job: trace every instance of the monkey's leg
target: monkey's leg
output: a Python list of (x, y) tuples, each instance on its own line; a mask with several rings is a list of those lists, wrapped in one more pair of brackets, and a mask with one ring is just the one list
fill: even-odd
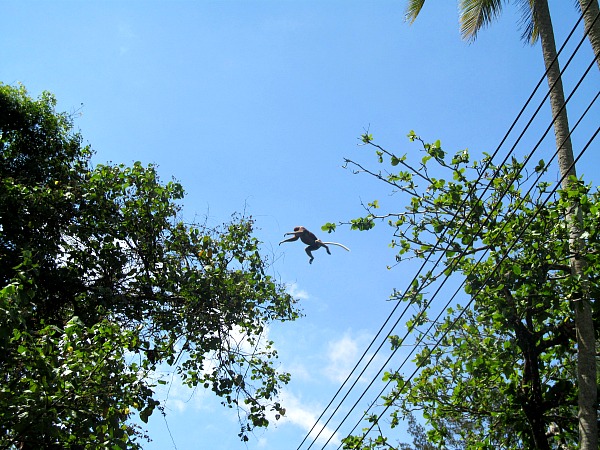
[(321, 241), (318, 241), (321, 246), (325, 248), (328, 254), (331, 255), (330, 251), (327, 245)]
[(317, 243), (310, 245), (305, 248), (305, 251), (309, 257), (309, 262), (311, 265), (314, 259), (314, 256), (312, 255), (312, 251), (316, 250), (320, 247), (316, 244)]

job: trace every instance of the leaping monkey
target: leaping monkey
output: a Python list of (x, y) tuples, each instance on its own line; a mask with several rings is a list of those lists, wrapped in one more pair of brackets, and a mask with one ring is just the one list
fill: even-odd
[(305, 228), (301, 226), (295, 227), (293, 232), (284, 233), (284, 236), (293, 235), (293, 237), (284, 240), (279, 243), (279, 245), (286, 242), (292, 242), (300, 239), (303, 243), (308, 245), (305, 250), (309, 257), (309, 262), (311, 265), (314, 259), (312, 252), (322, 247), (326, 249), (327, 253), (331, 255), (330, 251), (327, 245), (336, 245), (341, 247), (350, 252), (350, 249), (340, 243), (332, 242), (324, 242), (317, 238), (316, 235)]

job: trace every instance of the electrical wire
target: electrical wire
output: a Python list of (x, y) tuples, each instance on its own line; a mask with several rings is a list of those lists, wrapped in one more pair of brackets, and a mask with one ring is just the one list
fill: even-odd
[[(363, 394), (353, 406), (333, 433), (337, 432), (343, 423), (349, 416), (351, 412), (355, 409), (362, 398), (367, 392), (376, 379), (383, 371), (398, 349), (398, 347), (382, 366), (374, 379), (364, 391)], [(445, 311), (450, 305), (454, 299), (459, 293), (466, 280), (462, 282), (434, 320), (424, 335), (427, 335), (433, 327), (433, 324), (437, 322)], [(590, 103), (575, 125), (571, 129), (567, 137), (570, 138), (571, 134), (575, 131), (583, 119), (587, 114), (600, 95), (600, 90)], [(431, 302), (437, 295), (441, 289), (441, 285), (432, 296), (432, 300), (427, 304), (415, 319), (415, 322), (418, 321)], [(408, 362), (410, 358), (416, 349), (416, 345), (402, 362), (396, 372), (400, 371), (404, 365)], [(369, 410), (369, 406), (357, 424), (355, 425), (350, 433), (352, 433), (364, 418)], [(476, 270), (477, 265), (481, 263), (485, 255), (485, 252), (476, 263), (471, 273)], [(377, 396), (378, 399), (386, 390), (390, 383), (389, 381), (383, 388)], [(540, 146), (548, 132), (547, 129), (543, 137), (538, 142), (534, 151)], [(400, 341), (404, 341), (413, 330), (409, 329)], [(533, 190), (534, 184), (532, 185), (524, 196), (524, 199)], [(554, 154), (549, 162), (549, 165), (555, 159), (558, 153), (558, 149)], [(587, 74), (591, 68), (596, 64), (593, 60), (585, 74)], [(523, 201), (523, 200), (516, 206), (515, 210), (520, 207)], [(542, 175), (541, 172), (535, 182), (539, 181)], [(569, 97), (570, 99), (575, 91), (573, 91)], [(500, 231), (502, 234), (503, 226)], [(457, 257), (454, 261), (458, 261)], [(526, 163), (522, 165), (525, 167)]]
[[(596, 62), (594, 58), (590, 63), (584, 73), (575, 87), (569, 96), (566, 100), (565, 103), (561, 109), (557, 114), (558, 115), (566, 105), (580, 86), (582, 82)], [(583, 119), (587, 114), (600, 95), (600, 90), (592, 100), (575, 125), (571, 129), (566, 139), (570, 139), (571, 135), (577, 128)], [(425, 333), (425, 336), (430, 331), (434, 324), (441, 316), (446, 308), (450, 305), (452, 301), (460, 291), (461, 288), (464, 283), (464, 280), (457, 289), (453, 295), (438, 315), (432, 322), (432, 324), (429, 328)], [(534, 148), (533, 152), (528, 157), (523, 165), (524, 168), (526, 164), (530, 159), (533, 154), (541, 144), (550, 130), (553, 124), (557, 117), (555, 117), (542, 136)], [(398, 370), (399, 371), (408, 360), (417, 347), (415, 347), (409, 354), (403, 362)], [(393, 355), (393, 353), (385, 363), (380, 370), (376, 376), (379, 376), (391, 359)], [(414, 321), (417, 321), (421, 315), (427, 308), (431, 304), (431, 300), (424, 308)], [(557, 155), (559, 150), (563, 148), (564, 142), (555, 153), (551, 159), (549, 165)], [(346, 420), (352, 410), (357, 406), (358, 402), (351, 408), (350, 411), (342, 421), (342, 422)], [(441, 289), (441, 285), (432, 296), (432, 300), (434, 299)], [(389, 384), (389, 381), (384, 387), (378, 396), (380, 397), (386, 389)], [(406, 334), (400, 341), (404, 341), (411, 331), (410, 329)], [(485, 255), (484, 253), (477, 263), (478, 265), (482, 260)], [(528, 191), (526, 195), (530, 193), (533, 188), (533, 184)], [(372, 382), (363, 394), (363, 397), (370, 387), (373, 382)], [(356, 425), (355, 425), (351, 432), (357, 427), (360, 422)], [(339, 429), (339, 425), (334, 432), (335, 434)], [(536, 181), (539, 181), (541, 174), (540, 174)], [(592, 140), (598, 132), (597, 130), (592, 139)], [(366, 416), (366, 411), (362, 417)], [(590, 145), (591, 140), (586, 147)], [(358, 400), (362, 399), (362, 395)], [(579, 47), (574, 51), (578, 50)], [(397, 351), (397, 349), (393, 352)]]
[[(327, 410), (333, 403), (345, 385), (352, 376), (368, 352), (396, 311), (400, 303), (398, 302), (396, 306), (392, 311), (361, 357), (348, 376), (326, 407), (300, 444), (298, 448), (299, 449), (317, 425)], [(377, 353), (385, 343), (385, 339), (372, 356), (366, 365), (356, 379), (345, 396), (343, 397), (338, 406), (333, 412), (330, 418), (335, 414), (352, 389), (373, 360)], [(495, 156), (524, 111), (535, 94), (535, 89), (534, 91), (511, 126), (504, 138), (503, 141), (494, 153)], [(391, 331), (394, 329), (405, 314), (407, 309), (411, 304), (409, 303), (399, 318), (392, 327)], [(429, 255), (413, 279), (413, 281), (416, 280), (422, 270), (428, 261)], [(329, 421), (328, 420), (315, 439), (316, 440)], [(534, 115), (535, 116), (541, 107), (541, 106), (545, 100), (545, 97)], [(542, 77), (536, 88), (537, 89), (545, 77)], [(521, 138), (531, 122), (531, 119), (521, 136)], [(439, 263), (441, 259), (437, 261), (434, 267)], [(561, 50), (567, 42), (565, 41)], [(397, 300), (402, 300), (403, 296)], [(568, 67), (566, 65), (563, 71)], [(313, 447), (312, 445), (307, 448)], [(508, 155), (505, 160), (508, 158)]]
[[(450, 305), (452, 301), (460, 291), (465, 281), (463, 281), (456, 290), (450, 299), (438, 315), (432, 322), (432, 323), (428, 329), (423, 335), (427, 335), (432, 328), (434, 323), (438, 321), (445, 310)], [(569, 133), (568, 138), (575, 131), (583, 119), (588, 113), (591, 108), (600, 96), (600, 92), (599, 90), (592, 100), (575, 125), (574, 125)], [(410, 357), (414, 352), (416, 348), (416, 346), (407, 356), (397, 370), (398, 371), (407, 363)], [(390, 383), (389, 381), (380, 392), (377, 396), (379, 398), (386, 390)], [(533, 190), (534, 184), (532, 185), (523, 197), (524, 198), (528, 196), (531, 192)], [(366, 411), (362, 417), (359, 421), (354, 427), (351, 432), (355, 431), (354, 430), (366, 415)], [(558, 149), (554, 154), (549, 162), (550, 165), (558, 153)], [(480, 263), (485, 255), (485, 254), (477, 261), (476, 265)], [(535, 181), (535, 182), (539, 181), (542, 175), (541, 173)], [(595, 60), (590, 65), (590, 69), (595, 64)], [(517, 208), (520, 207), (523, 202), (522, 199)], [(541, 139), (538, 143), (538, 147), (542, 141)], [(434, 295), (434, 296), (439, 292), (439, 288)], [(409, 335), (407, 333), (403, 339), (404, 339)], [(353, 407), (353, 409), (358, 405), (356, 403)], [(597, 130), (593, 137), (599, 132)], [(383, 369), (383, 366), (379, 373), (380, 374)], [(523, 230), (519, 236), (519, 239), (522, 234)], [(471, 273), (475, 270), (475, 266)], [(502, 232), (503, 228), (499, 231)], [(387, 362), (385, 363), (389, 362), (389, 358)], [(558, 188), (558, 184), (556, 188)], [(338, 431), (337, 429), (334, 431)]]
[[(427, 356), (419, 363), (414, 371), (404, 382), (403, 386), (410, 382), (411, 380), (423, 365), (425, 361), (440, 344), (449, 332), (463, 315), (466, 310), (470, 307), (476, 297), (481, 291), (487, 283), (490, 278), (495, 274), (501, 264), (512, 250), (518, 241), (541, 210), (546, 204), (552, 196), (561, 186), (558, 182), (555, 187), (551, 190), (546, 199), (536, 211), (522, 230), (515, 240), (504, 254), (490, 275), (484, 281), (479, 289), (472, 295), (470, 300), (462, 311), (448, 327), (434, 345), (429, 351)], [(575, 160), (570, 164), (569, 171), (571, 170), (587, 150), (593, 141), (600, 132), (599, 126), (594, 133)], [(372, 421), (372, 425), (362, 436), (361, 440), (362, 442), (377, 423), (380, 417), (384, 415), (393, 403), (393, 399), (384, 409), (377, 418)], [(568, 171), (560, 179), (561, 183), (567, 177)], [(396, 399), (399, 397), (396, 394)]]
[[(400, 302), (398, 302), (380, 329), (348, 376), (307, 434), (298, 447), (299, 449), (317, 425), (327, 410), (333, 403), (335, 399), (340, 393), (345, 385), (350, 379), (375, 342), (398, 308)], [(546, 72), (540, 79), (533, 92), (528, 99), (489, 161), (488, 166), (497, 154), (530, 103), (546, 75)], [(367, 368), (386, 341), (385, 339), (370, 359), (348, 391), (332, 414), (330, 418), (323, 426), (313, 442), (313, 444), (342, 404)], [(532, 118), (528, 123), (509, 153), (505, 158), (504, 163), (513, 151), (539, 111), (551, 91), (549, 91), (544, 98), (536, 110)], [(580, 17), (558, 52), (556, 58), (560, 55), (582, 19), (582, 17)], [(578, 51), (583, 41), (582, 40), (561, 72), (561, 75), (567, 68), (576, 52)], [(406, 312), (411, 303), (409, 303), (391, 329), (392, 332)], [(413, 279), (411, 283), (415, 281), (427, 263), (430, 255), (429, 255)], [(457, 217), (456, 215), (452, 219), (453, 222)], [(440, 258), (434, 267), (440, 262)], [(438, 241), (442, 239), (443, 234)]]

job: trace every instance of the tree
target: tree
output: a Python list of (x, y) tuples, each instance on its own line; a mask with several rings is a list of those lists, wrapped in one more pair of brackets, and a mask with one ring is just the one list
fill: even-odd
[(600, 12), (598, 0), (579, 0), (579, 5), (583, 15), (584, 22), (592, 48), (593, 49), (598, 67), (600, 68)]
[(160, 364), (172, 365), (187, 385), (212, 389), (228, 407), (239, 408), (242, 440), (256, 426), (268, 426), (268, 413), (278, 418), (286, 412), (277, 401), (277, 392), (290, 376), (275, 369), (273, 361), (277, 355), (272, 343), (262, 336), (270, 322), (294, 320), (299, 316), (294, 299), (266, 273), (268, 261), (261, 257), (251, 218), (239, 217), (217, 229), (182, 222), (178, 203), (184, 196), (183, 187), (173, 180), (163, 185), (154, 166), (92, 165), (90, 147), (85, 147), (69, 116), (55, 111), (55, 98), (46, 92), (37, 100), (30, 98), (24, 88), (0, 85), (0, 314), (0, 339), (2, 343), (0, 395), (0, 446), (4, 448), (137, 448), (144, 433), (127, 422), (135, 412), (144, 422), (160, 404), (154, 394), (153, 370)]
[[(578, 440), (576, 325), (572, 315), (572, 300), (580, 295), (584, 281), (571, 275), (570, 225), (567, 218), (574, 198), (581, 207), (585, 240), (586, 286), (592, 299), (600, 295), (599, 260), (600, 238), (597, 218), (600, 211), (600, 194), (578, 180), (561, 189), (544, 180), (545, 163), (541, 160), (532, 172), (525, 170), (525, 163), (514, 159), (496, 167), (487, 154), (481, 162), (472, 161), (467, 149), (448, 157), (440, 142), (426, 143), (411, 131), (409, 139), (422, 144), (424, 155), (420, 163), (389, 151), (374, 143), (371, 135), (362, 135), (363, 142), (375, 147), (379, 163), (392, 165), (378, 172), (348, 159), (348, 166), (373, 176), (389, 185), (407, 206), (401, 211), (379, 212), (380, 204), (377, 200), (367, 204), (367, 215), (348, 222), (353, 229), (368, 230), (384, 219), (393, 230), (391, 246), (398, 249), (397, 263), (413, 257), (428, 262), (427, 269), (400, 298), (413, 304), (419, 310), (407, 323), (408, 330), (413, 332), (420, 347), (414, 360), (420, 370), (410, 379), (399, 371), (391, 371), (383, 377), (394, 387), (382, 400), (391, 412), (389, 422), (393, 428), (401, 423), (400, 419), (418, 409), (429, 426), (428, 439), (437, 448), (488, 449), (516, 449), (520, 448), (555, 449), (576, 447)], [(451, 304), (444, 310), (442, 299), (427, 298), (425, 292), (432, 292), (451, 275), (458, 275), (464, 282), (465, 303)], [(391, 448), (386, 431), (376, 438), (347, 437), (344, 448)], [(443, 310), (438, 317), (430, 318), (427, 311), (433, 301)], [(381, 425), (384, 417), (374, 414), (368, 419), (371, 424)], [(394, 349), (402, 345), (402, 337), (391, 336)], [(322, 228), (332, 231), (337, 225), (329, 223)], [(442, 267), (432, 263), (439, 258), (443, 263)], [(594, 311), (595, 321), (599, 320), (599, 311)]]
[[(533, 44), (540, 40), (549, 90), (559, 167), (563, 178), (563, 188), (568, 189), (569, 183), (576, 182), (576, 174), (560, 68), (557, 56), (553, 27), (547, 0), (519, 0), (515, 1), (521, 8), (524, 28), (522, 38)], [(580, 430), (581, 448), (585, 450), (594, 450), (598, 448), (598, 432), (596, 407), (597, 399), (596, 365), (595, 360), (596, 350), (590, 301), (584, 286), (581, 294), (573, 306), (577, 327), (577, 333)], [(503, 2), (499, 0), (459, 0), (459, 12), (462, 38), (474, 41), (481, 29), (489, 25), (501, 13)], [(571, 267), (574, 276), (583, 277), (586, 271), (579, 253), (584, 250), (580, 239), (582, 225), (581, 210), (578, 204), (573, 203), (566, 220), (571, 224), (569, 239), (572, 251)], [(600, 23), (597, 16), (598, 10), (598, 0), (589, 1), (581, 0), (579, 3), (584, 12), (584, 22), (597, 59), (600, 54)], [(407, 18), (410, 22), (415, 20), (424, 4), (425, 0), (408, 0)]]
[[(474, 40), (479, 30), (488, 25), (500, 14), (502, 7), (502, 2), (497, 0), (488, 1), (474, 0), (460, 0), (459, 7), (461, 18), (461, 30), (465, 39)], [(596, 58), (596, 61), (600, 69), (600, 25), (598, 0), (578, 0), (578, 7), (582, 14), (586, 32)], [(531, 10), (535, 2), (531, 0), (518, 0), (514, 3), (519, 3), (522, 9), (525, 28), (524, 39), (529, 41), (533, 44), (535, 40), (531, 34), (534, 24), (532, 20)], [(406, 17), (411, 24), (416, 19), (424, 5), (425, 0), (407, 0)], [(471, 22), (468, 26), (467, 21)]]

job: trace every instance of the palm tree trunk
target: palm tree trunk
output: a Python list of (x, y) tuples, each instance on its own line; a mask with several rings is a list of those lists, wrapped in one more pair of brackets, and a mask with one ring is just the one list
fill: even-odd
[(598, 0), (578, 0), (583, 13), (583, 17), (586, 31), (588, 29), (588, 40), (589, 38), (599, 69), (600, 67), (600, 26), (599, 7)]
[[(574, 302), (575, 318), (577, 333), (579, 403), (579, 428), (580, 450), (598, 450), (596, 363), (595, 358), (596, 353), (594, 327), (590, 302), (585, 292), (585, 279), (581, 297)], [(571, 183), (569, 177), (576, 176), (572, 146), (569, 136), (569, 128), (559, 65), (557, 60), (553, 29), (547, 0), (536, 0), (534, 4), (534, 19), (539, 30), (544, 60), (547, 71), (547, 79), (551, 89), (550, 100), (554, 122), (555, 139), (558, 150), (558, 161), (563, 181), (563, 188), (568, 189)], [(580, 251), (584, 251), (581, 238), (581, 210), (575, 202), (568, 214), (570, 250), (573, 255), (571, 262), (572, 275), (584, 279), (585, 261), (580, 256)]]

